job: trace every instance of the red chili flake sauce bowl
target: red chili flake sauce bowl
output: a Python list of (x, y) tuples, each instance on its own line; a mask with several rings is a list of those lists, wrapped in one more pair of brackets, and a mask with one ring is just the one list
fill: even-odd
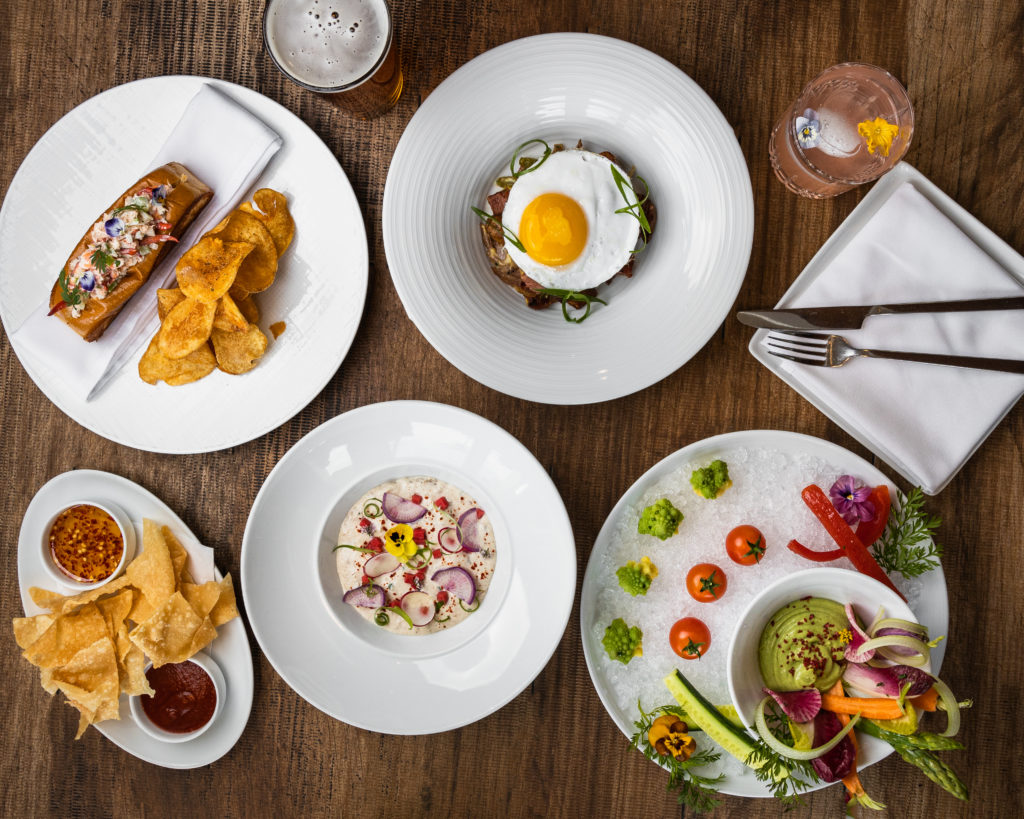
[(120, 575), (135, 554), (135, 526), (121, 509), (107, 502), (82, 501), (63, 508), (50, 519), (42, 534), (42, 561), (47, 571), (56, 582), (83, 591), (100, 587)]
[(221, 710), (226, 690), (225, 680), (219, 666), (207, 655), (200, 652), (182, 663), (168, 663), (159, 667), (147, 666), (145, 674), (155, 694), (131, 697), (130, 708), (136, 723), (144, 732), (161, 741), (174, 743), (192, 740), (204, 733), (216, 720)]

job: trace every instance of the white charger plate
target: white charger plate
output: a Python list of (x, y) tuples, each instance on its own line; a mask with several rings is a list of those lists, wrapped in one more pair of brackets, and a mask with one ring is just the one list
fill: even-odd
[[(613, 399), (643, 389), (675, 371), (700, 350), (729, 311), (745, 274), (753, 237), (753, 202), (748, 170), (732, 129), (706, 92), (674, 65), (633, 44), (599, 35), (562, 33), (527, 37), (490, 50), (461, 67), (432, 92), (410, 121), (392, 159), (383, 199), (383, 238), (390, 273), (407, 313), (427, 340), (451, 363), (477, 381), (512, 396), (552, 404), (582, 404)], [(533, 137), (573, 144), (580, 138), (594, 150), (609, 150), (648, 181), (659, 218), (649, 246), (638, 258), (633, 279), (618, 278), (601, 292), (610, 305), (598, 306), (584, 324), (567, 324), (557, 306), (537, 312), (526, 307), (521, 296), (492, 275), (471, 206), (481, 207), (496, 177), (506, 172), (514, 147)]]
[[(178, 387), (145, 384), (138, 376), (137, 368), (145, 343), (97, 397), (87, 402), (52, 371), (24, 354), (15, 337), (11, 345), (31, 378), (54, 404), (81, 425), (114, 442), (148, 451), (179, 454), (213, 451), (244, 443), (281, 425), (308, 404), (333, 376), (352, 343), (361, 317), (368, 283), (368, 253), (362, 216), (352, 188), (333, 154), (303, 121), (271, 99), (242, 86), (197, 76), (162, 76), (120, 85), (83, 102), (52, 126), (27, 155), (14, 178), (0, 210), (0, 316), (9, 336), (48, 295), (54, 275), (91, 220), (109, 204), (112, 179), (118, 192), (130, 182), (125, 174), (140, 174), (159, 149), (195, 93), (209, 82), (261, 118), (283, 138), (283, 145), (252, 188), (271, 187), (285, 193), (297, 225), (295, 239), (283, 258), (275, 285), (257, 297), (262, 311), (260, 326), (272, 341), (258, 367), (241, 377), (217, 371), (195, 383)], [(287, 326), (276, 341), (267, 327), (280, 320)], [(51, 197), (52, 190), (70, 191), (66, 198)], [(184, 422), (200, 416), (203, 424)]]
[[(218, 637), (204, 650), (219, 665), (226, 682), (225, 704), (212, 725), (199, 736), (186, 742), (168, 743), (156, 739), (137, 726), (131, 713), (128, 696), (122, 694), (120, 702), (120, 720), (107, 720), (92, 726), (121, 748), (143, 760), (163, 767), (181, 769), (200, 767), (214, 762), (230, 750), (241, 735), (249, 718), (254, 690), (252, 659), (242, 619), (238, 617), (218, 627)], [(162, 501), (144, 488), (121, 476), (96, 470), (73, 470), (57, 476), (41, 487), (28, 506), (20, 530), (18, 546), (18, 573), (21, 598), (26, 617), (45, 612), (31, 600), (27, 590), (34, 585), (72, 595), (72, 589), (58, 588), (43, 566), (40, 544), (44, 527), (54, 514), (72, 503), (90, 499), (113, 502), (126, 513), (136, 528), (137, 554), (142, 550), (143, 519), (148, 518), (169, 527), (187, 549), (198, 541), (183, 521)], [(44, 706), (45, 692), (40, 691), (40, 707)], [(72, 711), (68, 709), (67, 719), (71, 719)], [(217, 580), (222, 574), (215, 569)]]
[[(689, 462), (705, 464), (717, 458), (741, 464), (743, 451), (770, 450), (789, 456), (809, 455), (873, 485), (885, 483), (893, 490), (892, 482), (878, 469), (850, 451), (826, 441), (797, 433), (768, 430), (753, 430), (722, 434), (690, 444), (656, 463), (630, 487), (609, 514), (594, 545), (583, 580), (580, 608), (583, 649), (590, 675), (599, 696), (613, 721), (628, 738), (634, 733), (635, 703), (629, 711), (619, 707), (606, 668), (604, 648), (595, 633), (596, 623), (607, 624), (608, 615), (598, 609), (598, 596), (603, 587), (601, 563), (612, 547), (617, 529), (648, 490)], [(919, 621), (927, 626), (932, 637), (948, 634), (948, 599), (942, 566), (923, 575), (917, 602), (912, 608)], [(724, 772), (727, 777), (718, 790), (729, 795), (770, 797), (768, 789), (747, 769), (719, 764), (708, 767), (713, 773)], [(756, 569), (765, 581), (753, 593), (737, 594), (736, 583), (730, 585), (723, 599), (709, 605), (735, 610), (737, 618), (763, 586), (786, 575), (786, 570), (773, 569), (764, 561)], [(710, 663), (725, 679), (730, 635), (712, 635), (713, 649), (699, 661), (705, 667)], [(863, 758), (876, 762), (891, 753), (891, 746), (868, 736), (862, 736)], [(700, 615), (700, 605), (689, 597), (680, 578), (676, 606), (681, 613)], [(931, 653), (932, 673), (939, 674), (946, 647), (944, 640)], [(754, 568), (738, 566), (725, 558), (724, 551), (720, 562), (729, 577)], [(713, 500), (697, 507), (696, 515), (716, 515)], [(658, 702), (644, 702), (646, 708), (674, 701), (666, 688)], [(786, 548), (785, 541), (773, 540), (766, 531), (769, 550)], [(644, 640), (667, 641), (667, 634), (645, 632)], [(664, 668), (663, 677), (677, 666), (686, 674), (688, 662), (680, 659), (674, 666)], [(723, 532), (748, 521), (723, 520)], [(801, 485), (793, 489), (794, 504), (803, 505), (800, 496)]]
[[(909, 182), (966, 235), (1024, 285), (1024, 258), (914, 167), (901, 161), (875, 185), (806, 265), (776, 305), (779, 309), (791, 305), (832, 262), (840, 252), (903, 183)], [(850, 415), (844, 406), (817, 394), (810, 385), (801, 380), (798, 373), (789, 362), (770, 354), (764, 340), (770, 331), (761, 329), (755, 332), (748, 346), (751, 355), (846, 432), (889, 464), (895, 471), (930, 495), (936, 495), (944, 489), (1015, 405), (1012, 401), (1003, 412), (994, 415), (988, 428), (978, 439), (960, 462), (946, 474), (927, 475), (913, 468), (886, 444), (861, 420)], [(923, 294), (920, 300), (927, 300), (930, 296)]]
[[(241, 562), (242, 590), (252, 630), (272, 666), (301, 697), (329, 715), (354, 726), (389, 734), (428, 734), (457, 728), (487, 716), (519, 694), (544, 667), (560, 641), (572, 609), (576, 574), (576, 557), (572, 530), (560, 495), (543, 467), (519, 441), (495, 424), (464, 410), (431, 402), (397, 401), (361, 407), (327, 421), (295, 444), (275, 466), (256, 497), (244, 533)], [(477, 612), (453, 628), (432, 635), (403, 637), (382, 632), (377, 643), (360, 628), (349, 628), (336, 607), (342, 593), (332, 552), (337, 540), (337, 516), (368, 489), (389, 478), (421, 474), (437, 476), (468, 491), (486, 511), (494, 527), (497, 561), (490, 589)]]

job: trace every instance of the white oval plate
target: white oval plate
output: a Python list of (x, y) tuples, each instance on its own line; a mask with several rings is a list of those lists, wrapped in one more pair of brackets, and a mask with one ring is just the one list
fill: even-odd
[[(52, 126), (27, 155), (13, 180), (0, 211), (0, 316), (9, 336), (48, 295), (53, 277), (89, 222), (110, 200), (97, 201), (113, 180), (124, 179), (126, 168), (142, 168), (153, 158), (195, 93), (209, 82), (260, 117), (282, 137), (284, 144), (252, 188), (271, 187), (286, 193), (297, 226), (294, 243), (285, 254), (275, 286), (259, 296), (262, 329), (272, 340), (261, 363), (243, 377), (217, 372), (193, 384), (177, 387), (145, 384), (138, 376), (137, 366), (144, 344), (96, 398), (87, 402), (51, 371), (23, 354), (15, 336), (11, 343), (27, 373), (49, 399), (76, 422), (112, 441), (143, 450), (179, 454), (213, 451), (247, 442), (281, 425), (308, 404), (334, 375), (353, 341), (363, 309), (368, 281), (368, 255), (362, 215), (349, 182), (331, 151), (303, 121), (271, 99), (242, 86), (196, 76), (163, 76), (120, 85), (83, 102)], [(286, 331), (275, 341), (267, 328), (276, 321), (285, 321)], [(53, 199), (50, 190), (71, 191), (66, 198)], [(202, 417), (202, 425), (185, 421)]]
[[(572, 531), (561, 497), (543, 467), (523, 445), (503, 429), (470, 412), (438, 403), (399, 401), (361, 407), (326, 422), (295, 444), (274, 467), (256, 498), (245, 529), (241, 561), (242, 591), (253, 632), (272, 666), (299, 695), (330, 716), (360, 728), (398, 735), (428, 734), (457, 728), (487, 716), (519, 694), (545, 666), (562, 636), (573, 605), (577, 561)], [(366, 629), (347, 627), (349, 619), (333, 605), (343, 592), (334, 570), (336, 516), (368, 489), (390, 477), (420, 474), (434, 475), (465, 489), (482, 504), (494, 526), (497, 554), (496, 572), (479, 612), (452, 629), (416, 638), (383, 633), (376, 644)]]
[[(488, 51), (461, 67), (434, 90), (409, 122), (392, 159), (383, 199), (383, 237), (390, 274), (408, 315), (431, 344), (452, 364), (482, 384), (516, 397), (553, 404), (582, 404), (613, 399), (643, 389), (674, 372), (702, 348), (729, 311), (745, 274), (753, 237), (753, 202), (748, 170), (731, 127), (703, 89), (675, 66), (636, 45), (602, 36), (558, 33), (524, 38)], [(521, 296), (491, 274), (472, 206), (482, 207), (496, 176), (506, 172), (514, 148), (531, 137), (574, 144), (579, 137), (595, 150), (610, 150), (648, 181), (659, 216), (649, 247), (638, 257), (633, 279), (618, 278), (601, 293), (610, 302), (579, 325), (566, 323), (557, 305), (537, 312), (526, 307)]]
[[(608, 582), (603, 578), (602, 562), (611, 549), (619, 526), (627, 525), (627, 517), (650, 489), (688, 462), (704, 465), (719, 457), (730, 464), (733, 479), (741, 471), (745, 453), (764, 449), (789, 458), (807, 456), (843, 470), (871, 485), (885, 483), (894, 491), (893, 483), (873, 465), (842, 447), (814, 437), (784, 431), (752, 430), (719, 435), (688, 445), (655, 464), (629, 488), (610, 513), (597, 537), (584, 577), (580, 608), (583, 649), (592, 681), (610, 717), (628, 738), (634, 733), (633, 722), (637, 717), (635, 696), (629, 709), (619, 706), (608, 673), (608, 663), (595, 628), (599, 620), (606, 625), (609, 615), (598, 610), (598, 598)], [(762, 588), (792, 570), (773, 565), (767, 558), (755, 568), (735, 565), (722, 551), (722, 557), (714, 562), (723, 566), (730, 583), (725, 598), (712, 604), (697, 603), (688, 596), (682, 576), (675, 581), (664, 572), (667, 580), (676, 583), (677, 592), (672, 606), (680, 612), (671, 616), (670, 621), (683, 614), (700, 616), (701, 605), (723, 606), (739, 615)], [(944, 574), (940, 567), (922, 576), (916, 602), (911, 608), (933, 637), (948, 634), (948, 602)], [(725, 773), (726, 778), (719, 790), (729, 795), (762, 797), (771, 796), (764, 785), (756, 780), (752, 772), (722, 753), (723, 758), (713, 770)], [(723, 533), (744, 522), (757, 523), (766, 536), (769, 557), (773, 549), (786, 549), (785, 543), (799, 533), (770, 531), (767, 525), (756, 520), (757, 513), (770, 524), (771, 511), (751, 512), (751, 520), (723, 519)], [(724, 687), (730, 634), (712, 634), (713, 647), (700, 661), (701, 672), (720, 672)], [(864, 755), (877, 762), (893, 751), (890, 746), (871, 737), (861, 736)], [(718, 516), (715, 505), (737, 490), (738, 483), (718, 501), (698, 501), (685, 514)], [(677, 667), (685, 673), (694, 663), (678, 659), (658, 671), (658, 681)], [(939, 674), (945, 650), (944, 640), (930, 654), (934, 674)], [(645, 650), (657, 640), (667, 644), (667, 633), (645, 631)], [(646, 708), (674, 701), (662, 685), (659, 698), (643, 702)], [(796, 508), (804, 507), (799, 493), (804, 485), (796, 485), (786, 496)], [(743, 590), (744, 572), (758, 571), (758, 583), (748, 590)], [(779, 501), (767, 492), (754, 503), (763, 503), (766, 510)], [(837, 564), (806, 563), (808, 567)], [(685, 519), (679, 531), (684, 535)], [(821, 541), (828, 540), (822, 529)]]
[[(205, 650), (217, 663), (225, 677), (227, 690), (225, 704), (214, 724), (201, 735), (187, 742), (168, 743), (155, 739), (137, 726), (131, 714), (128, 696), (121, 695), (119, 720), (108, 720), (92, 726), (117, 745), (140, 759), (166, 768), (185, 769), (211, 764), (230, 750), (241, 735), (249, 718), (254, 690), (252, 659), (243, 621), (240, 617), (220, 626), (217, 637)], [(182, 520), (163, 502), (144, 488), (121, 476), (96, 470), (74, 470), (57, 476), (41, 487), (28, 506), (20, 530), (18, 548), (18, 573), (21, 598), (26, 616), (44, 613), (29, 597), (28, 590), (32, 585), (72, 594), (69, 588), (57, 588), (44, 568), (39, 546), (42, 528), (56, 509), (82, 499), (108, 500), (122, 508), (135, 526), (140, 551), (143, 519), (148, 518), (170, 527), (186, 548), (198, 541)], [(222, 574), (215, 570), (218, 580)]]

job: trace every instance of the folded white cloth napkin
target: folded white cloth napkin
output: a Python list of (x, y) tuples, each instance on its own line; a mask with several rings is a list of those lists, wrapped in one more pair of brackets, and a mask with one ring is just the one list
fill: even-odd
[[(170, 161), (181, 162), (215, 192), (213, 198), (177, 243), (172, 247), (145, 284), (128, 303), (99, 340), (87, 344), (59, 319), (47, 316), (50, 283), (39, 306), (13, 334), (19, 344), (19, 354), (27, 354), (81, 394), (82, 399), (92, 398), (155, 332), (158, 326), (155, 291), (173, 279), (176, 260), (206, 231), (215, 225), (233, 208), (254, 183), (282, 144), (281, 137), (254, 114), (208, 83), (192, 98), (175, 128), (149, 165), (138, 172), (138, 177)], [(96, 219), (100, 214), (89, 214), (86, 218)]]
[[(936, 492), (957, 472), (1024, 391), (1024, 376), (919, 363), (858, 358), (840, 368), (822, 368), (781, 361), (788, 376), (839, 414), (842, 426), (906, 475), (918, 478), (926, 491)], [(1024, 293), (1022, 285), (933, 205), (911, 182), (904, 182), (802, 293), (778, 306), (854, 305), (1014, 296)], [(839, 333), (856, 347), (1024, 359), (1024, 313), (998, 310), (994, 312), (901, 315), (869, 318), (860, 330)]]

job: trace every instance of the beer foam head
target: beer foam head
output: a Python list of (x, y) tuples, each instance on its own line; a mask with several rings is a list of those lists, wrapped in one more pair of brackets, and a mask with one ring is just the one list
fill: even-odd
[(385, 53), (389, 40), (389, 16), (384, 0), (274, 0), (267, 9), (265, 28), (267, 45), (280, 67), (300, 83), (319, 89), (332, 89), (352, 84), (369, 74)]

